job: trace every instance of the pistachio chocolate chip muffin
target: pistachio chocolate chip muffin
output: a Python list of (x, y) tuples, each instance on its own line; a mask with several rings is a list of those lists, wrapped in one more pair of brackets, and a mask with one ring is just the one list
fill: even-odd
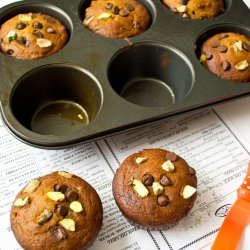
[(161, 149), (144, 149), (127, 157), (118, 169), (113, 180), (113, 192), (115, 200), (119, 208), (126, 218), (133, 223), (140, 225), (145, 228), (154, 229), (162, 229), (169, 225), (177, 222), (183, 218), (192, 208), (196, 199), (197, 193), (197, 181), (195, 169), (189, 166), (186, 161), (174, 153)]
[(139, 34), (145, 31), (149, 27), (150, 23), (150, 16), (147, 10), (143, 5), (138, 2), (134, 0), (92, 0), (90, 7), (87, 8), (85, 12), (85, 17), (83, 23), (88, 29), (96, 33), (105, 37), (114, 38), (125, 38), (134, 36)]
[(55, 53), (61, 49), (66, 43), (68, 39), (68, 35), (66, 27), (58, 20), (48, 15), (39, 13), (28, 13), (26, 14), (20, 14), (8, 20), (1, 25), (0, 32), (0, 51), (6, 55), (11, 56), (18, 59), (26, 60), (30, 60), (45, 57)]
[(66, 172), (55, 172), (31, 181), (30, 183), (19, 192), (12, 206), (10, 214), (11, 226), (13, 232), (20, 245), (25, 249), (33, 250), (48, 249), (52, 250), (59, 249), (86, 249), (95, 239), (102, 225), (103, 212), (101, 200), (93, 187), (81, 178)]
[(217, 76), (225, 80), (237, 82), (250, 82), (250, 38), (237, 33), (227, 32), (224, 33), (220, 33), (213, 36), (208, 39), (202, 44), (201, 49), (200, 61), (204, 67)]
[(215, 17), (219, 15), (225, 11), (224, 6), (224, 1), (222, 0), (205, 0), (207, 1), (201, 0), (163, 0), (163, 3), (173, 12), (177, 13), (183, 17), (193, 19), (209, 19)]

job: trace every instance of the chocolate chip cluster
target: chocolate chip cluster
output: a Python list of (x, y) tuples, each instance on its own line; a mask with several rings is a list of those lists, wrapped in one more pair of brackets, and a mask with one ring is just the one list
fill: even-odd
[[(153, 174), (147, 173), (143, 175), (141, 179), (135, 179), (133, 176), (130, 180), (129, 183), (139, 195), (139, 196), (143, 198), (148, 196), (149, 192), (148, 187), (151, 187), (155, 196), (157, 197), (157, 201), (158, 205), (163, 207), (168, 205), (170, 203), (170, 199), (166, 194), (165, 189), (170, 186), (174, 185), (174, 183), (169, 176), (176, 171), (174, 164), (174, 162), (178, 160), (178, 156), (172, 152), (170, 152), (165, 155), (165, 162), (161, 165), (162, 173), (159, 180), (155, 180)], [(182, 190), (180, 196), (186, 199), (190, 198), (196, 191), (196, 188), (192, 187), (188, 185), (184, 185)], [(139, 157), (134, 161), (138, 164), (142, 164), (149, 159), (143, 157)], [(189, 166), (189, 171), (191, 175), (195, 175), (196, 173), (195, 169)]]
[(135, 9), (133, 5), (128, 3), (125, 4), (125, 8), (120, 8), (112, 3), (108, 2), (107, 4), (106, 2), (105, 8), (106, 10), (110, 10), (113, 14), (123, 16), (121, 17), (126, 17), (130, 14), (128, 13), (135, 10), (133, 9)]

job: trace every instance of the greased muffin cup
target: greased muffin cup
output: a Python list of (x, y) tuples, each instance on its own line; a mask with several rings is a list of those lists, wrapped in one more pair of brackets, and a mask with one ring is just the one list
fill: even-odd
[(71, 174), (67, 172), (59, 171), (38, 178), (33, 180), (24, 187), (17, 195), (13, 203), (10, 214), (11, 228), (19, 244), (25, 249), (33, 250), (44, 249), (86, 249), (92, 244), (101, 228), (102, 224), (103, 213), (102, 204), (99, 196), (92, 186), (78, 176)]
[(128, 220), (135, 224), (139, 224), (142, 228), (155, 229), (163, 229), (181, 220), (192, 208), (196, 199), (197, 193), (197, 179), (195, 169), (189, 166), (186, 161), (174, 153), (163, 149), (145, 149), (127, 157), (118, 169), (113, 180), (113, 192), (116, 203), (121, 211)]
[[(15, 53), (23, 57), (29, 54), (20, 51), (30, 43), (25, 43), (30, 36), (20, 34), (27, 29), (18, 30), (16, 25), (12, 33), (7, 33), (3, 40), (7, 50), (0, 54), (0, 73), (1, 77), (0, 88), (0, 110), (3, 123), (13, 136), (25, 143), (39, 148), (54, 149), (69, 147), (127, 129), (132, 129), (147, 123), (230, 100), (249, 95), (250, 91), (249, 81), (218, 77), (203, 66), (207, 63), (200, 61), (202, 44), (213, 35), (230, 32), (250, 37), (250, 24), (249, 10), (242, 0), (224, 0), (224, 12), (212, 18), (196, 19), (182, 17), (171, 12), (162, 1), (142, 0), (112, 0), (98, 1), (84, 0), (67, 2), (58, 0), (28, 0), (10, 4), (0, 9), (0, 25), (22, 14), (26, 16), (30, 13), (52, 17), (65, 27), (68, 36), (64, 45), (54, 53), (47, 54), (49, 48), (37, 48), (29, 58), (35, 57), (38, 49), (40, 58), (34, 60), (16, 59)], [(35, 30), (43, 33), (43, 38), (49, 40), (57, 34), (47, 32), (48, 22), (42, 19), (35, 24), (31, 21), (27, 27), (31, 35)], [(200, 12), (195, 9), (195, 15), (206, 11), (210, 1), (206, 1), (205, 6), (199, 5)], [(187, 7), (193, 3), (195, 7), (200, 1), (181, 2)], [(14, 51), (14, 44), (21, 50)], [(225, 75), (230, 71), (225, 71), (221, 73)], [(57, 41), (51, 41), (54, 45)]]

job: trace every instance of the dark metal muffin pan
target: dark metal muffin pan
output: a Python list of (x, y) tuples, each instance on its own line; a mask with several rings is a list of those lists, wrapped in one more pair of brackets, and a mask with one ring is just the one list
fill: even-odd
[[(89, 5), (90, 1), (33, 0), (13, 3), (0, 9), (0, 24), (19, 13), (38, 12), (48, 14), (57, 18), (65, 24), (69, 33), (69, 39), (65, 47), (57, 53), (45, 58), (29, 61), (17, 60), (0, 53), (1, 66), (0, 71), (1, 78), (0, 87), (1, 115), (4, 123), (11, 133), (25, 143), (42, 148), (62, 148), (104, 136), (111, 133), (138, 126), (142, 124), (233, 99), (249, 95), (250, 91), (250, 83), (233, 83), (218, 78), (206, 70), (199, 62), (199, 47), (205, 39), (215, 33), (229, 31), (237, 32), (250, 36), (250, 20), (249, 9), (242, 0), (227, 0), (225, 13), (212, 19), (206, 20), (192, 20), (181, 17), (171, 12), (160, 1), (140, 0), (151, 14), (152, 21), (148, 30), (137, 36), (127, 39), (115, 39), (102, 37), (86, 29), (82, 22), (84, 15), (84, 9)], [(67, 109), (60, 117), (55, 115), (58, 109)]]

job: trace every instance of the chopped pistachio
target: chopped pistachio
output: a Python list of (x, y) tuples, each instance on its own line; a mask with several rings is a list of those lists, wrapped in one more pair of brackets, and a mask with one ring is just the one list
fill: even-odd
[(87, 25), (93, 20), (94, 16), (92, 16), (88, 17), (88, 18), (84, 20), (84, 25)]
[(237, 52), (241, 52), (243, 50), (242, 41), (238, 41), (234, 42), (232, 46), (234, 51)]
[(185, 5), (181, 5), (177, 7), (177, 11), (181, 13), (182, 13), (186, 12), (187, 8), (187, 6)]
[(23, 191), (23, 192), (27, 193), (31, 193), (35, 191), (37, 189), (41, 182), (39, 181), (41, 180), (36, 179), (34, 180), (33, 180), (29, 183), (27, 184)]
[(77, 201), (74, 201), (70, 203), (70, 207), (73, 211), (78, 213), (83, 211), (83, 207), (81, 203)]
[(52, 217), (53, 212), (47, 209), (46, 209), (38, 216), (37, 220), (37, 223), (41, 225), (42, 224), (43, 224), (47, 221)]
[(100, 20), (106, 20), (111, 17), (111, 14), (105, 12), (97, 16), (97, 19)]
[(164, 191), (164, 187), (158, 182), (153, 182), (152, 186), (154, 194), (157, 196), (161, 195)]
[(236, 70), (241, 71), (241, 70), (245, 70), (249, 65), (247, 61), (248, 60), (244, 60), (240, 62), (236, 65), (235, 66)]
[(51, 46), (52, 44), (52, 42), (50, 40), (42, 38), (37, 38), (37, 45), (42, 48), (46, 48)]
[(22, 207), (29, 203), (30, 199), (29, 197), (28, 197), (23, 198), (25, 199), (19, 198), (14, 202), (14, 206), (17, 207)]
[(185, 199), (187, 199), (194, 195), (194, 194), (197, 190), (197, 189), (189, 185), (186, 185), (183, 190), (181, 196)]
[(147, 189), (141, 181), (137, 179), (133, 179), (133, 183), (132, 183), (134, 190), (138, 193), (140, 197), (146, 197), (149, 193), (148, 189)]
[(58, 223), (67, 230), (70, 231), (75, 231), (75, 221), (73, 219), (67, 218), (65, 218)]
[(206, 61), (206, 55), (205, 54), (201, 54), (200, 59), (199, 61), (202, 62)]
[(136, 161), (137, 164), (143, 163), (143, 162), (147, 161), (147, 158), (143, 157), (137, 157), (135, 161)]
[(175, 168), (173, 164), (170, 160), (168, 160), (162, 164), (163, 171), (164, 170), (168, 172), (172, 172), (176, 169)]
[(28, 15), (24, 14), (19, 14), (19, 20), (24, 22), (28, 22), (32, 20), (32, 17), (29, 13)]
[(80, 114), (78, 114), (78, 118), (81, 120), (83, 120), (83, 116)]
[(65, 195), (63, 193), (59, 192), (47, 192), (46, 195), (48, 198), (54, 201), (61, 201), (65, 199)]
[(58, 174), (64, 177), (69, 179), (70, 178), (72, 177), (72, 174), (68, 173), (69, 172), (59, 171)]
[(16, 32), (14, 30), (10, 30), (7, 35), (8, 41), (10, 42), (14, 40), (16, 40), (17, 36)]

